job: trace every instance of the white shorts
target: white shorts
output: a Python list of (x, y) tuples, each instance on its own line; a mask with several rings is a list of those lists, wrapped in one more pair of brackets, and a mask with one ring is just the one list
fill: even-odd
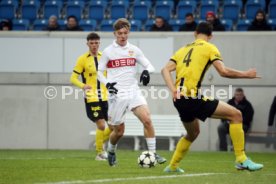
[(142, 95), (139, 89), (135, 94), (130, 95), (127, 97), (122, 98), (118, 97), (112, 98), (108, 100), (108, 123), (111, 125), (119, 125), (125, 122), (125, 118), (127, 110), (129, 111), (135, 108), (136, 107), (143, 105), (147, 105), (147, 103), (145, 99)]

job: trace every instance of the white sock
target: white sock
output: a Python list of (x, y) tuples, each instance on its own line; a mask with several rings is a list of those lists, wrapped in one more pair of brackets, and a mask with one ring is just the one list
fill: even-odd
[(156, 138), (155, 137), (153, 138), (146, 138), (147, 146), (148, 146), (148, 150), (155, 153), (156, 151)]
[(109, 141), (108, 142), (108, 146), (107, 151), (113, 153), (116, 151), (117, 145), (118, 144), (114, 145)]

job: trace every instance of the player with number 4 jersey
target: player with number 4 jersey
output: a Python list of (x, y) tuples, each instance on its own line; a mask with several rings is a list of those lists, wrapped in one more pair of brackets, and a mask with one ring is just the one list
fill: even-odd
[[(164, 169), (165, 172), (177, 172), (182, 173), (185, 171), (178, 166), (180, 162), (188, 151), (192, 143), (197, 137), (200, 131), (199, 120), (205, 121), (207, 117), (224, 119), (228, 119), (230, 121), (229, 130), (233, 145), (236, 158), (236, 163), (235, 167), (240, 170), (247, 170), (254, 171), (263, 168), (263, 165), (254, 162), (247, 157), (244, 150), (244, 133), (242, 127), (242, 116), (239, 110), (222, 101), (211, 99), (201, 95), (200, 90), (202, 80), (208, 68), (213, 65), (217, 71), (222, 77), (233, 78), (247, 78), (251, 79), (258, 78), (256, 71), (256, 69), (250, 69), (246, 71), (240, 71), (225, 66), (218, 50), (215, 45), (208, 42), (212, 37), (212, 27), (209, 23), (201, 22), (197, 27), (195, 33), (195, 41), (179, 49), (170, 59), (170, 60), (162, 70), (163, 77), (173, 96), (173, 103), (178, 112), (182, 122), (187, 132), (187, 134), (180, 139), (177, 145), (169, 166)], [(176, 71), (176, 80), (174, 84), (171, 74), (172, 71)]]

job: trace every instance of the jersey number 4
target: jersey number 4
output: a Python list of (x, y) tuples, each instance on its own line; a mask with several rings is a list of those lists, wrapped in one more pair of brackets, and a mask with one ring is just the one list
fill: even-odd
[(189, 50), (189, 51), (184, 58), (183, 63), (186, 63), (186, 67), (188, 67), (190, 62), (191, 62), (191, 57), (193, 50), (193, 48)]

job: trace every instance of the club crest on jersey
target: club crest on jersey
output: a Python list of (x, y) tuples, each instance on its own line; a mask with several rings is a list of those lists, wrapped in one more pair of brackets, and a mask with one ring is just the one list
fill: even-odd
[(99, 113), (97, 112), (95, 112), (93, 113), (94, 117), (98, 117), (99, 115)]
[(134, 55), (134, 51), (133, 50), (129, 50), (129, 52), (128, 50), (129, 56), (133, 56)]

